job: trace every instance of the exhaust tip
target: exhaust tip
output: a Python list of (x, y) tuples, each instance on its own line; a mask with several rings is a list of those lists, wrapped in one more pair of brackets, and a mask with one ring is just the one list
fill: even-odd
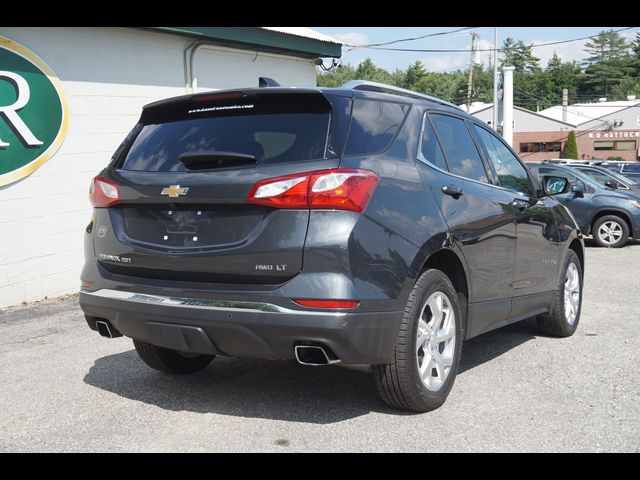
[(321, 346), (311, 345), (297, 345), (294, 347), (296, 359), (300, 364), (310, 366), (319, 366), (335, 364), (342, 362), (331, 351)]
[(122, 334), (112, 326), (111, 326), (109, 322), (104, 320), (96, 320), (95, 324), (98, 331), (101, 336), (108, 338), (114, 338), (122, 336)]

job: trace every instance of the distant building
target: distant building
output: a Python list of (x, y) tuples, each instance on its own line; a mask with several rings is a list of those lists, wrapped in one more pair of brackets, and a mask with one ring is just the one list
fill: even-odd
[[(579, 154), (581, 158), (590, 159), (620, 158), (626, 161), (636, 161), (640, 159), (640, 101), (631, 96), (625, 101), (606, 102), (603, 98), (601, 102), (573, 104), (567, 107), (566, 120), (563, 120), (563, 106), (556, 106), (537, 112), (514, 106), (514, 135), (513, 148), (525, 161), (539, 161), (549, 158), (557, 158), (562, 150), (569, 131), (575, 130)], [(471, 114), (491, 125), (493, 116), (493, 104), (472, 103), (469, 110)]]

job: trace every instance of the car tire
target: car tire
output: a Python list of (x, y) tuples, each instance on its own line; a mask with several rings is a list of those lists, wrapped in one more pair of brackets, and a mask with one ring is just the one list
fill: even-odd
[(592, 232), (593, 238), (596, 244), (600, 247), (618, 248), (623, 246), (627, 241), (629, 237), (629, 227), (625, 220), (615, 215), (607, 215), (598, 219), (594, 224)]
[(554, 302), (550, 313), (537, 318), (538, 325), (541, 331), (548, 335), (556, 337), (568, 337), (574, 334), (579, 323), (581, 310), (583, 285), (582, 268), (579, 258), (573, 250), (569, 249), (566, 253), (560, 278), (559, 286), (554, 297)]
[(133, 341), (136, 351), (141, 359), (150, 367), (165, 373), (174, 374), (187, 374), (194, 373), (203, 369), (208, 366), (215, 357), (214, 355), (205, 355), (197, 354), (193, 355), (187, 354), (183, 354), (177, 351), (150, 344), (149, 343), (134, 339)]
[[(449, 278), (442, 271), (431, 269), (421, 274), (410, 295), (405, 308), (392, 359), (390, 363), (372, 366), (375, 383), (381, 397), (386, 404), (394, 408), (417, 412), (427, 412), (440, 407), (445, 401), (453, 385), (458, 369), (462, 344), (462, 314), (457, 293)], [(452, 334), (454, 335), (438, 343), (438, 340)]]

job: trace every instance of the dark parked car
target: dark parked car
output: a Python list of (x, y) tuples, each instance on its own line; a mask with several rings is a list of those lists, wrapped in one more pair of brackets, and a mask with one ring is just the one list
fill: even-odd
[(582, 231), (587, 235), (592, 235), (597, 245), (605, 247), (622, 247), (630, 237), (640, 238), (640, 197), (635, 190), (624, 190), (617, 188), (615, 184), (607, 184), (593, 178), (582, 171), (582, 167), (574, 166), (527, 163), (531, 170), (542, 176), (562, 176), (568, 178), (571, 185), (570, 191), (555, 197), (570, 209)]
[(569, 212), (548, 193), (551, 186), (560, 193), (569, 187), (565, 178), (549, 178), (541, 186), (507, 144), (483, 123), (448, 102), (394, 87), (358, 81), (336, 88), (251, 88), (188, 95), (146, 105), (137, 125), (114, 154), (111, 162), (94, 180), (89, 195), (95, 209), (85, 235), (86, 262), (82, 274), (80, 303), (90, 327), (106, 337), (131, 336), (138, 354), (151, 367), (167, 373), (190, 373), (205, 368), (216, 355), (297, 360), (304, 365), (344, 364), (370, 368), (383, 400), (395, 408), (428, 412), (444, 403), (456, 377), (463, 340), (534, 315), (544, 332), (562, 337), (574, 334), (580, 318), (584, 249), (582, 237)]
[(640, 182), (640, 162), (631, 162), (614, 161), (610, 162), (605, 162), (600, 165), (605, 168), (610, 169), (627, 177), (639, 180)]
[(633, 194), (640, 195), (640, 184), (632, 179), (601, 166), (581, 165), (568, 164), (590, 177), (601, 185), (606, 187), (619, 189)]

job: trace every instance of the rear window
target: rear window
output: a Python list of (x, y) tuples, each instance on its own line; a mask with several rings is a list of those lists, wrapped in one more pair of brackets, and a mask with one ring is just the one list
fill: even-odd
[(190, 171), (179, 159), (180, 154), (206, 152), (229, 152), (254, 156), (257, 164), (272, 164), (325, 158), (330, 116), (330, 107), (317, 104), (309, 105), (283, 105), (275, 102), (263, 105), (242, 105), (243, 109), (216, 110), (214, 114), (196, 112), (195, 118), (159, 123), (150, 123), (138, 128), (139, 132), (120, 164), (121, 169), (143, 171)]
[(621, 171), (622, 173), (627, 172), (636, 173), (640, 173), (640, 164), (624, 164), (622, 167)]
[(354, 100), (352, 119), (344, 155), (366, 155), (381, 152), (386, 149), (394, 138), (400, 127), (409, 108), (408, 104), (358, 98)]

